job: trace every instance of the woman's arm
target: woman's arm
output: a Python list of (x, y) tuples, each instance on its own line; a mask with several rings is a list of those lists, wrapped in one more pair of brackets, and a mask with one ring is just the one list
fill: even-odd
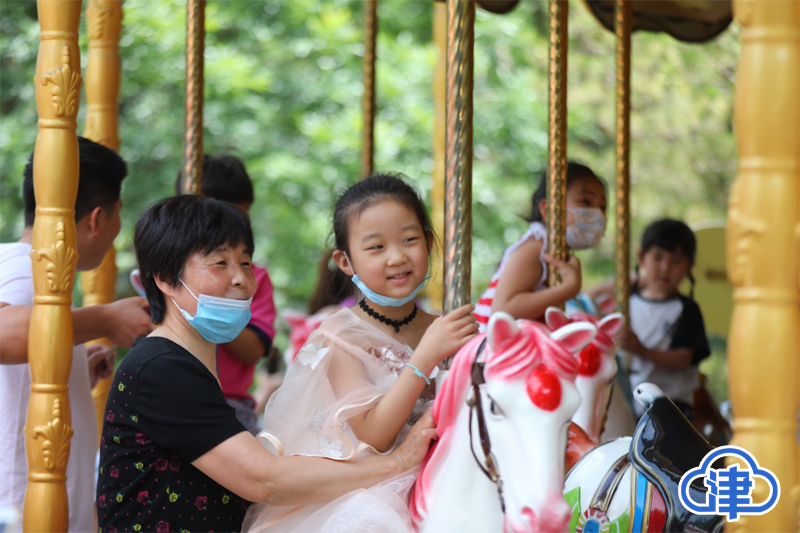
[[(533, 290), (542, 275), (542, 266), (539, 258), (543, 242), (534, 239), (530, 239), (521, 245), (509, 258), (498, 281), (492, 306), (492, 312), (504, 311), (508, 313), (517, 319), (525, 319), (534, 320), (544, 315), (546, 309), (550, 306), (557, 306), (576, 296), (580, 289), (580, 274), (577, 278), (577, 282), (563, 283), (557, 286), (534, 292)], [(573, 257), (569, 261), (578, 261)], [(578, 262), (578, 273), (580, 267)]]
[(341, 462), (320, 458), (298, 456), (276, 457), (261, 446), (253, 436), (245, 431), (228, 439), (192, 462), (193, 465), (225, 488), (250, 501), (279, 505), (300, 505), (327, 502), (358, 488), (365, 488), (390, 478), (419, 464), (427, 454), (430, 442), (436, 436), (431, 413), (427, 412), (413, 428), (408, 437), (391, 455), (361, 457)]

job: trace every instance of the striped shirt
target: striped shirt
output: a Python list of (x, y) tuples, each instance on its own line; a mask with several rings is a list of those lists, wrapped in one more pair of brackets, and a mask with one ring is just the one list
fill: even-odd
[(543, 258), (547, 244), (547, 230), (543, 223), (536, 221), (531, 223), (527, 232), (518, 240), (505, 251), (500, 265), (491, 280), (489, 286), (478, 301), (474, 312), (479, 326), (479, 332), (485, 332), (487, 328), (497, 284), (504, 268), (513, 253), (524, 243), (530, 239), (534, 239), (542, 241), (542, 246), (540, 254), (540, 261), (542, 269), (542, 273), (539, 280), (532, 290), (535, 292), (546, 288), (547, 274), (547, 265)]

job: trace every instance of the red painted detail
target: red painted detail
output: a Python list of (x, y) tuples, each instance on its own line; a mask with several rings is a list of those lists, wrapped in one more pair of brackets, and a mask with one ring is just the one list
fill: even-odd
[(526, 379), (526, 389), (529, 397), (535, 405), (544, 410), (549, 411), (553, 411), (560, 405), (562, 393), (561, 386), (558, 376), (542, 364), (533, 370)]
[(600, 367), (602, 359), (602, 354), (599, 348), (593, 343), (585, 347), (580, 353), (579, 358), (580, 362), (579, 367), (579, 375), (584, 376), (592, 376), (596, 374)]
[(660, 533), (664, 531), (667, 515), (667, 510), (664, 498), (656, 487), (653, 487), (647, 531)]

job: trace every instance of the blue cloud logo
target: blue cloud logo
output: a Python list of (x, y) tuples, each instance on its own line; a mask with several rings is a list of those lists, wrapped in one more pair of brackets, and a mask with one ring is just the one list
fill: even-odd
[[(729, 445), (714, 449), (705, 456), (699, 467), (690, 470), (682, 476), (679, 486), (679, 495), (681, 503), (694, 514), (725, 516), (729, 522), (736, 522), (741, 515), (763, 515), (775, 507), (780, 497), (780, 484), (777, 477), (770, 470), (760, 467), (753, 454), (738, 446)], [(704, 483), (709, 489), (704, 503), (695, 502), (689, 497), (688, 490), (693, 479), (704, 476)], [(763, 478), (770, 485), (770, 495), (764, 502), (756, 504), (752, 503), (752, 491), (755, 484), (753, 477)], [(750, 470), (740, 470), (737, 463), (723, 469), (715, 469), (710, 466), (719, 458), (725, 456), (733, 456), (744, 460)]]

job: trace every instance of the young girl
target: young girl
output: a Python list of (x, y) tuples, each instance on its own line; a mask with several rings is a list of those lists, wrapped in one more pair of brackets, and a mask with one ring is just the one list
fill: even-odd
[[(475, 313), (482, 332), (486, 329), (490, 315), (494, 312), (505, 311), (518, 319), (541, 320), (548, 306), (558, 306), (575, 297), (581, 289), (581, 273), (579, 260), (573, 255), (566, 261), (560, 261), (545, 253), (547, 246), (547, 230), (545, 224), (547, 208), (547, 177), (544, 173), (532, 199), (529, 229), (519, 240), (505, 251), (500, 266), (493, 276), (488, 288), (479, 300)], [(586, 166), (569, 161), (567, 172), (567, 245), (574, 250), (582, 250), (596, 246), (604, 234), (606, 222), (606, 193), (604, 183)], [(547, 286), (548, 266), (556, 268), (561, 276), (562, 283), (555, 287)]]
[[(336, 205), (333, 220), (336, 249), (333, 256), (338, 267), (359, 289), (364, 296), (353, 308), (344, 308), (325, 320), (310, 337), (289, 368), (283, 385), (270, 399), (264, 416), (265, 437), (276, 452), (281, 444), (286, 453), (319, 456), (345, 461), (359, 454), (389, 453), (405, 436), (412, 422), (422, 415), (433, 396), (432, 382), (437, 364), (454, 353), (478, 333), (470, 304), (438, 318), (418, 308), (413, 300), (428, 279), (429, 255), (434, 239), (432, 225), (420, 197), (412, 187), (395, 176), (377, 175), (355, 184), (342, 194)], [(380, 485), (348, 494), (331, 503), (293, 508), (257, 505), (250, 508), (244, 523), (245, 530), (306, 531), (411, 531), (406, 496), (417, 475), (415, 470)]]
[[(617, 347), (633, 354), (629, 374), (633, 390), (642, 382), (650, 382), (659, 386), (691, 421), (693, 393), (699, 384), (698, 363), (710, 354), (701, 311), (693, 298), (681, 295), (678, 288), (685, 277), (694, 283), (691, 271), (696, 252), (696, 240), (691, 229), (679, 220), (664, 219), (652, 223), (645, 230), (638, 255), (637, 275), (629, 302), (630, 316), (630, 327), (623, 327), (618, 334)], [(637, 407), (638, 415), (642, 410)]]

